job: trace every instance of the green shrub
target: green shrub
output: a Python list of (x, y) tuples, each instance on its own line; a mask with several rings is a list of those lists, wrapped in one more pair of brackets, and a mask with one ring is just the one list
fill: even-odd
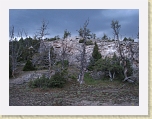
[[(105, 59), (102, 58), (95, 62), (95, 64), (93, 68), (97, 70), (98, 71), (106, 72), (104, 73), (106, 74), (105, 77), (109, 77), (109, 71), (112, 73), (116, 72), (115, 73), (115, 79), (118, 80), (122, 80), (124, 79), (123, 66), (120, 65), (120, 61), (118, 57), (116, 55), (115, 53), (114, 56), (111, 58), (106, 57)], [(127, 76), (131, 76), (132, 74), (133, 69), (132, 69), (130, 61), (128, 59), (124, 60), (126, 61), (126, 65), (128, 70), (127, 71)]]
[(44, 88), (48, 87), (49, 81), (50, 80), (43, 75), (42, 77), (38, 78), (33, 81), (30, 81), (29, 83), (29, 87), (34, 88)]
[(64, 65), (65, 67), (69, 66), (69, 61), (68, 60), (64, 60)]
[(53, 41), (57, 39), (54, 37), (55, 38), (50, 38), (49, 41)]
[[(92, 40), (86, 40), (86, 43), (84, 44), (89, 45), (93, 45), (93, 44)], [(84, 39), (80, 39), (79, 42), (80, 43), (84, 43)]]
[(122, 40), (125, 41), (130, 41), (134, 42), (134, 39), (130, 38), (131, 37), (127, 38), (126, 37)]
[(88, 40), (87, 42), (86, 40), (86, 45), (93, 45), (93, 44), (92, 40)]
[(78, 77), (73, 74), (69, 75), (68, 78), (70, 78), (74, 80), (78, 79), (76, 78)]
[(80, 39), (79, 42), (79, 43), (83, 43), (84, 41), (84, 39)]
[(87, 72), (86, 74), (85, 72), (84, 79), (85, 83), (89, 85), (97, 85), (102, 83), (104, 81), (102, 80), (97, 80), (93, 79), (91, 75)]
[[(63, 63), (64, 67), (68, 67), (69, 65), (69, 61), (67, 60), (65, 60), (63, 61), (64, 65)], [(55, 64), (57, 65), (61, 65), (62, 63), (62, 61), (59, 61)]]
[(48, 87), (53, 87), (54, 88), (55, 87), (62, 88), (66, 82), (66, 81), (63, 74), (65, 73), (61, 72), (63, 73), (58, 72), (56, 73), (54, 73), (56, 74), (52, 76), (50, 80), (48, 85), (50, 86)]
[(91, 77), (89, 73), (85, 73), (84, 78), (85, 83), (88, 84), (92, 84), (95, 80)]
[(96, 61), (101, 58), (101, 54), (100, 54), (98, 46), (96, 42), (95, 41), (95, 45), (93, 51), (92, 56), (94, 59)]
[(51, 78), (51, 79), (45, 77), (44, 75), (41, 77), (29, 82), (28, 85), (29, 87), (34, 88), (56, 88), (54, 87), (62, 88), (66, 82), (64, 75), (65, 75), (63, 71), (62, 72), (58, 72), (54, 74)]
[(33, 86), (34, 81), (30, 80), (28, 83), (28, 85), (30, 88), (34, 88), (34, 84)]
[(93, 71), (94, 67), (93, 65), (88, 65), (87, 68), (88, 71)]
[(91, 56), (90, 61), (87, 67), (87, 70), (92, 71), (94, 70), (95, 62), (94, 58), (92, 57)]
[(127, 71), (127, 75), (130, 76), (133, 74), (133, 70), (131, 66), (131, 63), (128, 58), (126, 61), (127, 68), (128, 70)]
[(31, 71), (35, 70), (35, 68), (30, 60), (28, 60), (25, 65), (23, 69), (23, 71)]

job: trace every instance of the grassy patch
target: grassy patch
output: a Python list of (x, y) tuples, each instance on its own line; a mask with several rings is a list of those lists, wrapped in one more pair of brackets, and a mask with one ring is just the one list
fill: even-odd
[(94, 85), (104, 82), (101, 80), (95, 80), (91, 77), (89, 73), (87, 73), (89, 72), (85, 73), (84, 78), (85, 83), (89, 85)]
[(86, 74), (85, 72), (84, 78), (85, 84), (88, 85), (99, 85), (111, 87), (114, 87), (117, 86), (115, 87), (120, 86), (124, 83), (122, 82), (117, 80), (111, 81), (109, 79), (105, 79), (97, 80), (93, 79), (88, 72)]
[(67, 77), (74, 80), (77, 80), (77, 76), (75, 74), (71, 74)]

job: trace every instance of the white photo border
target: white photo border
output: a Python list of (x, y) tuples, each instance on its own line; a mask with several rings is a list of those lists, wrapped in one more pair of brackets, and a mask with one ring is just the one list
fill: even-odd
[[(1, 12), (0, 25), (1, 40), (0, 49), (1, 56), (0, 60), (1, 66), (0, 71), (1, 69), (0, 78), (1, 79), (0, 86), (0, 114), (3, 115), (148, 115), (148, 1), (146, 0), (93, 0), (85, 1), (87, 0), (82, 1), (74, 0), (41, 0), (37, 1), (31, 0), (20, 0), (22, 1), (14, 0), (4, 0), (6, 1), (1, 1), (0, 14)], [(9, 9), (139, 9), (139, 32), (140, 36), (139, 43), (139, 106), (9, 106), (9, 77), (8, 73), (9, 65), (9, 59), (8, 55), (9, 51)]]

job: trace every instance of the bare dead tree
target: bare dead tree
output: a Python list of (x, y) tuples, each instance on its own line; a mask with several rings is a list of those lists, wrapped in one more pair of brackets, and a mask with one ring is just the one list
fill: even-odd
[[(48, 24), (50, 23), (45, 21), (43, 19), (41, 27), (38, 30), (37, 34), (34, 35), (37, 36), (40, 39), (40, 47), (41, 49), (40, 49), (40, 54), (41, 52), (43, 53), (46, 50), (46, 46), (44, 42), (44, 37), (50, 34), (48, 32), (47, 30), (48, 29)], [(41, 50), (43, 50), (41, 51)]]
[(48, 30), (48, 24), (50, 23), (43, 20), (42, 22), (42, 26), (38, 29), (37, 36), (39, 37), (40, 41), (40, 50), (41, 58), (39, 59), (43, 60), (44, 56), (47, 54), (46, 58), (47, 56), (46, 60), (48, 61), (49, 65), (48, 64), (49, 70), (49, 78), (51, 78), (50, 71), (51, 73), (51, 54), (50, 56), (51, 50), (50, 51), (51, 47), (50, 43), (48, 47), (47, 47), (44, 42), (44, 37), (50, 34), (49, 33), (47, 30)]
[(22, 40), (23, 38), (23, 33), (25, 36), (25, 40), (26, 38), (25, 43), (25, 47), (29, 47), (30, 46), (29, 42), (27, 38), (28, 38), (28, 32), (26, 30), (22, 29), (19, 31), (18, 32), (18, 38), (19, 36)]
[(11, 56), (11, 60), (12, 68), (12, 76), (15, 77), (14, 75), (15, 69), (16, 68), (15, 61), (13, 55), (14, 57), (14, 49), (13, 45), (14, 35), (14, 26), (12, 26), (12, 28), (10, 30), (10, 41), (12, 44), (11, 48), (11, 52), (12, 52), (10, 56)]
[(23, 32), (24, 32), (22, 28), (19, 32), (18, 30), (18, 37), (24, 38), (23, 37)]
[(25, 37), (28, 38), (28, 33), (25, 29), (24, 31)]
[(117, 43), (116, 44), (119, 49), (119, 53), (122, 60), (123, 58), (121, 50), (120, 42), (119, 37), (119, 33), (121, 26), (120, 24), (119, 26), (119, 21), (115, 20), (117, 21), (112, 20), (111, 27), (112, 28), (114, 32), (113, 31), (114, 35), (115, 37), (116, 35)]
[(38, 35), (41, 40), (44, 40), (44, 37), (47, 35), (49, 35), (49, 32), (47, 31), (49, 22), (47, 20), (47, 22), (43, 20), (42, 22), (42, 26), (41, 26), (39, 30), (38, 28)]
[(33, 39), (36, 40), (38, 39), (38, 34), (36, 33), (34, 33)]
[[(120, 24), (119, 26), (119, 21), (115, 20), (117, 21), (112, 20), (111, 27), (113, 29), (114, 33), (115, 37), (116, 35), (117, 41), (118, 50), (120, 57), (120, 64), (123, 68), (123, 72), (124, 76), (125, 76), (124, 81), (127, 80), (128, 80), (128, 75), (127, 74), (128, 70), (127, 65), (127, 59), (122, 51), (122, 49), (123, 49), (121, 44), (120, 43), (119, 37), (119, 33), (121, 26)], [(131, 42), (129, 45), (128, 43), (128, 48), (129, 48), (131, 53), (131, 57), (130, 61), (133, 63), (133, 57), (134, 53), (133, 52)]]
[[(139, 53), (139, 47), (137, 46), (133, 49), (132, 43), (130, 40), (126, 45), (126, 46), (128, 49), (130, 53), (130, 58), (129, 59), (131, 63), (133, 71), (132, 70), (132, 75), (133, 76), (125, 77), (124, 81), (126, 81), (126, 80), (133, 83), (137, 80), (138, 76), (137, 76), (139, 73), (138, 68), (137, 70), (134, 66), (133, 68), (134, 64), (134, 60), (135, 62), (134, 55)], [(138, 70), (138, 74), (137, 72)], [(139, 45), (139, 44), (138, 43), (138, 45)]]
[(48, 54), (49, 62), (49, 80), (51, 77), (51, 62), (50, 51), (51, 53), (50, 48), (50, 43), (49, 46), (49, 50)]
[(119, 26), (119, 21), (115, 20), (117, 21), (112, 20), (111, 27), (114, 31), (113, 34), (114, 32), (114, 37), (115, 35), (118, 41), (119, 39), (119, 33), (121, 26), (120, 24)]
[(123, 70), (125, 78), (127, 78), (127, 71), (128, 71), (126, 62), (126, 58), (125, 58), (123, 53), (122, 50), (120, 43), (119, 37), (119, 33), (121, 26), (120, 24), (119, 26), (119, 21), (115, 20), (117, 21), (112, 20), (111, 27), (113, 29), (114, 33), (115, 37), (116, 35), (117, 40), (117, 44), (120, 57), (120, 64), (122, 65), (124, 72)]
[(61, 58), (61, 65), (62, 63), (61, 69), (64, 69), (64, 64), (65, 66), (64, 62), (67, 54), (67, 49), (68, 49), (66, 40), (65, 43), (62, 39), (62, 45)]
[[(25, 30), (23, 30), (25, 35), (26, 40), (27, 38), (28, 38), (28, 32)], [(29, 47), (30, 45), (29, 40), (27, 40), (26, 41), (26, 46)]]
[(86, 65), (86, 55), (85, 57), (86, 53), (86, 40), (91, 36), (90, 31), (87, 27), (89, 23), (89, 19), (87, 20), (86, 21), (84, 24), (83, 28), (80, 28), (78, 31), (80, 37), (81, 35), (83, 42), (82, 46), (81, 59), (81, 65), (80, 72), (78, 80), (80, 83), (81, 84), (85, 83), (84, 82), (84, 76)]
[(96, 34), (94, 33), (92, 33), (91, 38), (96, 39)]
[(20, 51), (20, 46), (18, 46), (17, 41), (15, 43), (14, 40), (15, 42), (14, 37), (14, 27), (13, 25), (11, 29), (10, 27), (10, 44), (11, 54), (10, 54), (12, 69), (12, 75), (15, 79), (15, 72), (17, 68), (17, 60), (18, 58), (22, 53), (21, 49)]
[(47, 56), (48, 60), (49, 74), (49, 80), (51, 77), (52, 72), (51, 68), (52, 70), (52, 65), (55, 64), (56, 56), (56, 52), (55, 52), (53, 47), (50, 43), (47, 49), (49, 49), (45, 52), (48, 54), (48, 58)]
[[(41, 52), (43, 52), (46, 50), (46, 46), (44, 42), (44, 37), (50, 34), (49, 33), (47, 30), (48, 30), (48, 24), (50, 23), (43, 20), (42, 22), (42, 26), (38, 29), (37, 35), (40, 40), (40, 48), (41, 48), (43, 49), (40, 49), (40, 51)], [(43, 51), (41, 51), (42, 50), (45, 50)]]
[[(38, 40), (38, 34), (36, 33), (34, 33), (33, 39), (36, 40)], [(33, 46), (33, 47), (35, 50), (36, 51), (38, 52), (39, 51), (35, 49), (35, 46), (36, 48), (39, 44), (40, 46), (40, 42), (38, 42), (34, 45)]]
[(64, 69), (65, 67), (65, 63), (64, 62), (67, 55), (67, 50), (69, 49), (67, 43), (67, 38), (72, 35), (71, 34), (68, 30), (67, 32), (67, 28), (64, 32), (64, 36), (63, 37), (64, 39), (62, 40), (62, 44), (61, 48), (62, 46), (61, 56), (62, 60), (61, 58), (61, 65), (62, 63), (61, 69)]

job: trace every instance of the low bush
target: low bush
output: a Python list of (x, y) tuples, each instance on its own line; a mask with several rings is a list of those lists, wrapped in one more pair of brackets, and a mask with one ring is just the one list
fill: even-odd
[(29, 87), (34, 88), (45, 88), (49, 87), (48, 83), (49, 85), (49, 79), (47, 78), (43, 75), (43, 76), (34, 80), (29, 82)]
[[(86, 45), (93, 45), (93, 44), (92, 40), (86, 40)], [(84, 39), (80, 39), (79, 42), (80, 43), (84, 43)]]
[(85, 83), (88, 85), (97, 85), (102, 83), (103, 82), (102, 78), (101, 80), (97, 80), (93, 79), (89, 72), (87, 72), (86, 74), (85, 72), (84, 79)]
[(31, 61), (29, 60), (28, 60), (25, 65), (23, 69), (23, 71), (31, 71), (36, 70)]
[(91, 56), (90, 61), (87, 66), (87, 68), (86, 66), (87, 70), (92, 71), (94, 70), (95, 63), (95, 59), (92, 57)]
[(92, 40), (88, 40), (87, 42), (86, 40), (86, 45), (93, 45), (93, 44)]
[(95, 82), (95, 80), (91, 77), (89, 73), (85, 73), (84, 78), (85, 83), (87, 84), (91, 84)]
[(76, 78), (78, 77), (73, 74), (69, 75), (68, 78), (70, 78), (74, 80), (78, 79)]
[[(65, 60), (63, 61), (64, 65), (63, 63), (64, 67), (68, 67), (69, 65), (69, 61), (67, 60)], [(59, 61), (55, 64), (57, 65), (61, 65), (62, 63), (63, 62)]]
[(30, 81), (28, 85), (30, 86), (28, 87), (35, 88), (53, 88), (57, 87), (58, 88), (62, 88), (66, 82), (64, 75), (64, 72), (58, 72), (54, 74), (51, 78), (52, 79), (46, 78), (43, 74), (43, 76), (32, 81)]
[(79, 43), (83, 43), (84, 41), (84, 39), (80, 39), (79, 42)]
[(54, 73), (56, 74), (52, 76), (50, 80), (48, 86), (49, 84), (49, 88), (50, 87), (56, 88), (54, 87), (62, 88), (66, 82), (66, 81), (62, 73), (58, 72), (56, 73)]

